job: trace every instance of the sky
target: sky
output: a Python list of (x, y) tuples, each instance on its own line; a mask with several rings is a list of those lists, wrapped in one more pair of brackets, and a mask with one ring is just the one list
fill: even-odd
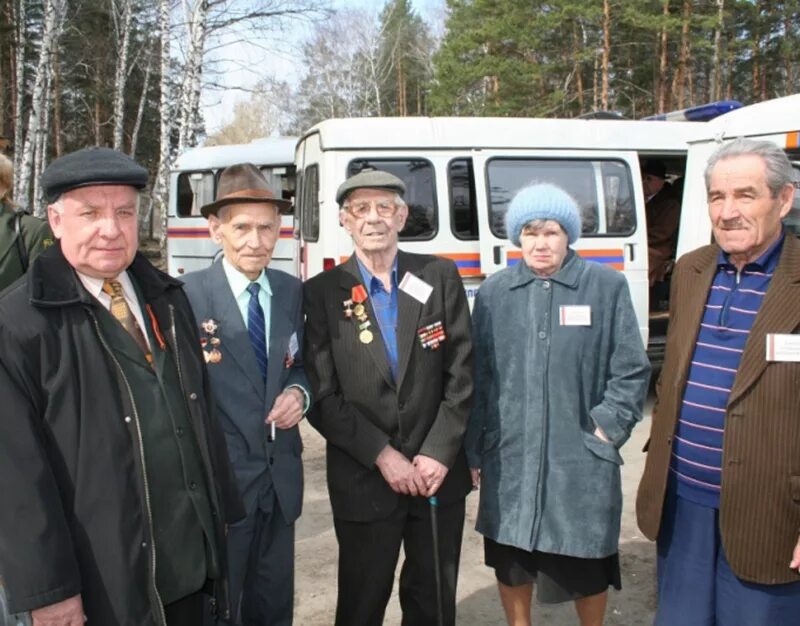
[[(216, 60), (214, 75), (209, 77), (218, 86), (204, 89), (201, 99), (207, 134), (212, 134), (231, 120), (234, 104), (249, 98), (248, 90), (262, 78), (268, 75), (295, 85), (303, 73), (299, 57), (292, 52), (299, 50), (301, 44), (311, 33), (313, 25), (306, 20), (294, 20), (283, 32), (279, 31), (260, 36), (257, 44), (230, 40), (226, 45), (208, 53), (207, 57)], [(444, 0), (412, 0), (415, 9), (426, 21), (434, 22), (443, 18)], [(377, 16), (387, 0), (329, 0), (330, 8), (358, 8), (372, 10)], [(242, 39), (241, 35), (236, 35), (236, 39)]]

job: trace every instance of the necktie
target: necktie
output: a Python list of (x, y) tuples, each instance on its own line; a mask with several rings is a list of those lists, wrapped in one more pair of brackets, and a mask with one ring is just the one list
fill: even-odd
[(122, 286), (119, 281), (105, 279), (102, 290), (111, 297), (111, 306), (110, 311), (115, 318), (119, 321), (122, 326), (131, 336), (144, 353), (147, 361), (152, 364), (153, 359), (149, 348), (139, 325), (129, 307), (124, 295)]
[(250, 299), (248, 305), (248, 332), (249, 338), (254, 350), (255, 356), (263, 377), (266, 381), (267, 373), (267, 355), (265, 331), (265, 319), (263, 310), (258, 298), (260, 287), (259, 283), (252, 283), (246, 288), (250, 295)]

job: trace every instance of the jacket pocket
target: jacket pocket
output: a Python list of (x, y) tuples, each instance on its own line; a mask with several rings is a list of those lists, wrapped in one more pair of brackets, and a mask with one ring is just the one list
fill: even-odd
[(800, 504), (800, 476), (790, 476), (790, 486), (791, 494), (792, 498), (795, 503)]
[(590, 452), (601, 459), (620, 465), (625, 464), (619, 452), (613, 444), (605, 442), (593, 434), (582, 431), (582, 435), (585, 446)]
[(500, 440), (500, 432), (497, 428), (493, 430), (484, 432), (483, 441), (482, 452), (484, 453), (489, 452), (498, 447)]

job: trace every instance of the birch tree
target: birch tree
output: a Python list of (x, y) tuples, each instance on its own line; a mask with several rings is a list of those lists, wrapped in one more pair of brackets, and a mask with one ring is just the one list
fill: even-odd
[(157, 174), (148, 205), (145, 219), (140, 220), (140, 224), (151, 231), (154, 211), (161, 217), (160, 245), (163, 251), (165, 249), (167, 226), (167, 212), (166, 208), (169, 170), (171, 164), (170, 143), (172, 127), (172, 92), (170, 80), (171, 57), (170, 52), (170, 40), (172, 32), (170, 14), (170, 0), (159, 0), (159, 19), (160, 65), (159, 138), (159, 157)]
[(59, 40), (63, 27), (66, 8), (66, 0), (44, 0), (44, 17), (42, 35), (28, 119), (20, 168), (16, 171), (15, 197), (24, 202), (30, 195), (30, 182), (34, 167), (34, 160), (36, 156), (36, 147), (42, 145), (41, 135), (48, 131), (43, 122), (48, 104), (47, 89), (53, 51)]
[(188, 48), (184, 65), (183, 80), (181, 85), (178, 148), (178, 153), (182, 152), (188, 147), (196, 145), (196, 134), (199, 117), (199, 106), (202, 83), (202, 72), (203, 60), (208, 29), (208, 13), (210, 4), (209, 0), (195, 0), (191, 3), (187, 0), (183, 0), (183, 6), (188, 37)]
[(15, 148), (14, 157), (15, 185), (14, 194), (16, 198), (21, 199), (21, 183), (19, 173), (21, 169), (23, 152), (18, 147), (23, 145), (24, 134), (23, 109), (25, 90), (25, 74), (27, 39), (27, 13), (25, 0), (13, 0), (13, 6), (15, 10), (15, 42), (16, 46), (15, 63), (15, 84), (14, 141)]
[(114, 85), (114, 93), (113, 116), (114, 120), (113, 141), (114, 150), (123, 150), (124, 111), (126, 86), (129, 73), (129, 55), (132, 25), (132, 0), (111, 0), (111, 11), (117, 39), (120, 42), (116, 65)]

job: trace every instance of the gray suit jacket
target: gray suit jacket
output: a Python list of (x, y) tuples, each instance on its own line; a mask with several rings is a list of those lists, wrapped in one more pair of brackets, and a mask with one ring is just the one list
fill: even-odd
[[(292, 523), (301, 514), (303, 489), (302, 444), (298, 428), (277, 431), (275, 442), (268, 442), (269, 429), (264, 421), (278, 395), (290, 385), (299, 385), (309, 390), (302, 363), (303, 325), (302, 285), (299, 280), (279, 270), (266, 269), (273, 295), (272, 299), (267, 381), (263, 383), (245, 325), (220, 260), (212, 264), (210, 268), (184, 276), (185, 288), (199, 325), (212, 318), (218, 325), (216, 335), (220, 340), (221, 362), (208, 364), (213, 394), (225, 435), (230, 458), (248, 514), (252, 514), (258, 505), (259, 492), (272, 480), (282, 512), (287, 523)], [(296, 333), (299, 348), (291, 365), (287, 368), (287, 354), (292, 333)], [(198, 337), (207, 337), (205, 331), (198, 327)]]
[[(462, 444), (472, 397), (471, 329), (469, 309), (462, 282), (452, 261), (430, 256), (398, 252), (398, 282), (408, 270), (434, 288), (424, 305), (401, 290), (398, 294), (398, 379), (393, 378), (370, 299), (366, 304), (375, 339), (366, 345), (359, 340), (356, 321), (345, 317), (343, 302), (351, 297), (351, 289), (362, 282), (355, 258), (306, 282), (305, 290), (307, 370), (316, 402), (309, 415), (309, 421), (327, 439), (327, 478), (334, 516), (350, 521), (372, 521), (388, 517), (399, 504), (399, 497), (388, 485), (374, 463), (383, 446), (390, 444), (410, 459), (419, 453), (436, 459), (451, 469), (437, 495), (443, 505), (463, 498), (472, 489)], [(418, 336), (419, 329), (440, 321), (447, 336), (439, 350), (423, 349)]]

